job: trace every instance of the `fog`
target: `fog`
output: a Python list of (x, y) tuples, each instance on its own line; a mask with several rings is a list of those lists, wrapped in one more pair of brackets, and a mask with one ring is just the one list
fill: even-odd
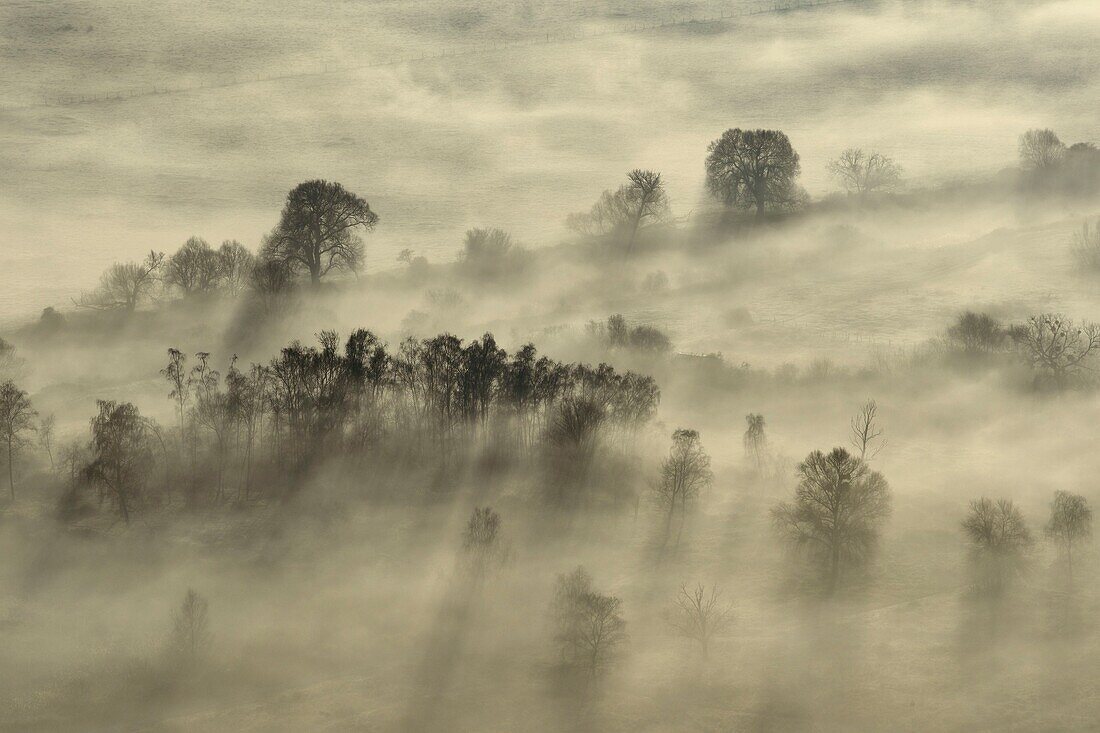
[[(1100, 202), (1098, 8), (1085, 0), (769, 2), (228, 2), (216, 6), (21, 1), (0, 8), (0, 424), (0, 731), (818, 731), (1093, 730), (1098, 723), (1100, 560), (1091, 536), (1100, 342)], [(767, 176), (750, 181), (738, 153), (767, 144)]]

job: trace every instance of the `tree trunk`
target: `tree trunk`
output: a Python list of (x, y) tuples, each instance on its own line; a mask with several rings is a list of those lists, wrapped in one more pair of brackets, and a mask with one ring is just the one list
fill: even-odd
[(681, 496), (681, 521), (678, 529), (677, 540), (676, 538), (675, 548), (677, 552), (679, 547), (686, 518), (686, 493)]
[(834, 546), (831, 550), (830, 561), (830, 572), (827, 590), (829, 595), (833, 594), (837, 585), (839, 576), (840, 564), (839, 547)]
[(675, 498), (673, 498), (670, 504), (668, 513), (666, 519), (666, 523), (663, 546), (666, 546), (670, 535), (671, 527), (675, 506)]
[(1072, 545), (1068, 542), (1066, 548), (1067, 569), (1068, 583), (1071, 588), (1073, 584), (1073, 575), (1072, 552)]
[(117, 492), (120, 513), (124, 521), (124, 523), (128, 525), (130, 520), (128, 507), (125, 496), (125, 492), (120, 488)]
[(13, 469), (13, 441), (11, 436), (9, 435), (7, 443), (8, 465), (9, 481), (11, 497), (12, 502), (14, 503), (16, 499), (14, 486)]
[(635, 215), (627, 248), (627, 254), (632, 254), (636, 237), (644, 210), (644, 203), (640, 206), (636, 215)]

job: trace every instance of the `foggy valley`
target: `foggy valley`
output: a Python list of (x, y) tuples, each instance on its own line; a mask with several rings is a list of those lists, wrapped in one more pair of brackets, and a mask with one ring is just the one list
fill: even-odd
[(203, 4), (14, 0), (0, 4), (0, 379), (0, 731), (1068, 731), (1100, 728), (1100, 555), (1091, 535), (1100, 456), (1092, 444), (1100, 403), (1100, 60), (1100, 6), (1086, 0), (715, 0), (230, 2)]

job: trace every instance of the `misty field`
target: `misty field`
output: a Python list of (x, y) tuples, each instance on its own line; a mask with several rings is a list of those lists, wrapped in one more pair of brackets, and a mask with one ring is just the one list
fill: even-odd
[(348, 1), (328, 4), (233, 2), (200, 9), (165, 3), (13, 2), (0, 9), (0, 163), (0, 628), (0, 731), (1063, 731), (1100, 727), (1100, 556), (1092, 535), (1100, 396), (1100, 133), (1095, 114), (1100, 13), (1082, 0), (794, 3)]

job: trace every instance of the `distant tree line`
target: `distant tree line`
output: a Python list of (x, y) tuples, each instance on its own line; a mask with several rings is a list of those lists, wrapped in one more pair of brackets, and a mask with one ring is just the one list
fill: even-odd
[(1025, 175), (1024, 182), (1026, 186), (1039, 192), (1071, 196), (1092, 195), (1100, 190), (1100, 148), (1090, 142), (1079, 142), (1067, 146), (1052, 129), (1032, 129), (1020, 136), (1018, 146), (1020, 165)]
[(74, 302), (79, 308), (131, 312), (153, 300), (174, 295), (186, 299), (219, 294), (235, 297), (250, 289), (263, 298), (288, 291), (299, 277), (307, 277), (316, 288), (328, 274), (338, 271), (357, 272), (362, 264), (364, 248), (360, 233), (373, 230), (380, 219), (366, 201), (335, 182), (312, 180), (301, 183), (289, 192), (278, 223), (264, 239), (257, 256), (235, 240), (226, 240), (217, 250), (201, 237), (191, 237), (173, 254), (151, 251), (142, 262), (116, 263), (104, 273), (97, 288), (84, 293)]
[(958, 353), (971, 360), (986, 358), (998, 354), (1013, 354), (1026, 363), (1033, 373), (1035, 386), (1051, 386), (1059, 389), (1083, 384), (1092, 378), (1094, 357), (1100, 352), (1100, 326), (1090, 322), (1076, 321), (1058, 313), (1045, 313), (1032, 316), (1022, 323), (1006, 325), (988, 314), (966, 311), (946, 330), (946, 342)]

